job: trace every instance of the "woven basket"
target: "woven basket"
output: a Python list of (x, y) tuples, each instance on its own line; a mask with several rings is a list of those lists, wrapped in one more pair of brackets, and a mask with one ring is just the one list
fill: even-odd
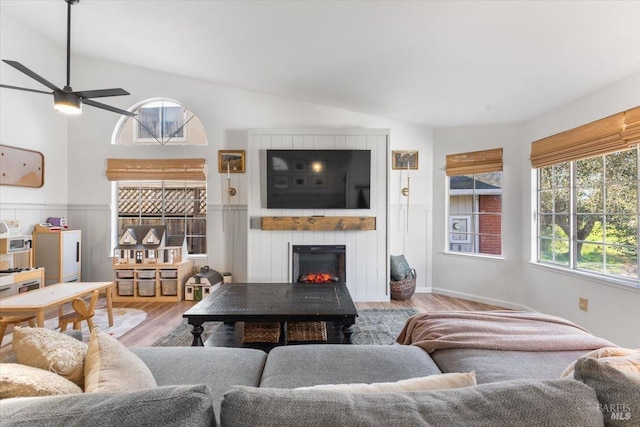
[(405, 300), (410, 298), (414, 294), (416, 286), (416, 279), (417, 275), (415, 269), (411, 269), (409, 273), (406, 278), (400, 281), (391, 281), (390, 284), (391, 298), (395, 300)]
[(327, 342), (327, 333), (326, 322), (320, 321), (314, 322), (288, 322), (287, 331), (287, 341), (308, 341)]
[(246, 343), (254, 342), (261, 343), (278, 343), (280, 340), (280, 324), (277, 322), (245, 322), (244, 327), (243, 342)]

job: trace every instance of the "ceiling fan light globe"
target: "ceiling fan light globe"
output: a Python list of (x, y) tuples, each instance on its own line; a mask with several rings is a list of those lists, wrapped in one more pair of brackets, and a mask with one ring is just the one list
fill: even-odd
[(56, 110), (66, 114), (76, 115), (81, 114), (82, 110), (82, 103), (80, 98), (72, 94), (64, 93), (54, 93), (54, 107)]

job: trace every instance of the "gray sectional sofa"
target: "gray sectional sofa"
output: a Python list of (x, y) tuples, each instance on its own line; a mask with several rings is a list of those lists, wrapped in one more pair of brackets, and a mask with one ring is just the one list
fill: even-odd
[[(12, 399), (0, 401), (0, 426), (163, 426), (167, 425), (278, 426), (410, 426), (414, 425), (453, 426), (537, 426), (541, 425), (602, 426), (603, 418), (594, 389), (577, 380), (559, 378), (563, 370), (584, 352), (512, 352), (462, 349), (436, 351), (430, 355), (418, 347), (403, 345), (366, 345), (311, 344), (276, 347), (268, 353), (253, 349), (209, 347), (159, 347), (130, 349), (149, 366), (159, 387), (155, 389), (128, 393), (90, 394)], [(297, 387), (325, 384), (391, 382), (447, 372), (468, 372), (473, 370), (477, 373), (478, 386), (446, 390), (394, 393), (352, 394), (313, 390), (292, 390)]]

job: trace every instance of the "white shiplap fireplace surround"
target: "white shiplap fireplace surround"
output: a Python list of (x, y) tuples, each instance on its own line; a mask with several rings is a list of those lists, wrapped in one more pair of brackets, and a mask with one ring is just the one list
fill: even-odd
[[(346, 284), (354, 301), (389, 301), (388, 280), (388, 175), (389, 129), (260, 129), (248, 131), (247, 171), (249, 175), (247, 277), (248, 282), (289, 282), (291, 278), (291, 246), (301, 244), (346, 245)], [(371, 209), (267, 209), (265, 200), (266, 182), (266, 149), (371, 149)], [(352, 230), (310, 231), (287, 230), (281, 231), (262, 231), (259, 220), (264, 216), (367, 216), (376, 218), (376, 229), (371, 231)]]

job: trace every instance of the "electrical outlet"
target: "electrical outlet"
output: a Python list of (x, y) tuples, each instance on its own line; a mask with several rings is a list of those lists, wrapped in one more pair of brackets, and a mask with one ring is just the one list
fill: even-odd
[(584, 311), (588, 311), (588, 299), (580, 297), (579, 300), (579, 309)]

